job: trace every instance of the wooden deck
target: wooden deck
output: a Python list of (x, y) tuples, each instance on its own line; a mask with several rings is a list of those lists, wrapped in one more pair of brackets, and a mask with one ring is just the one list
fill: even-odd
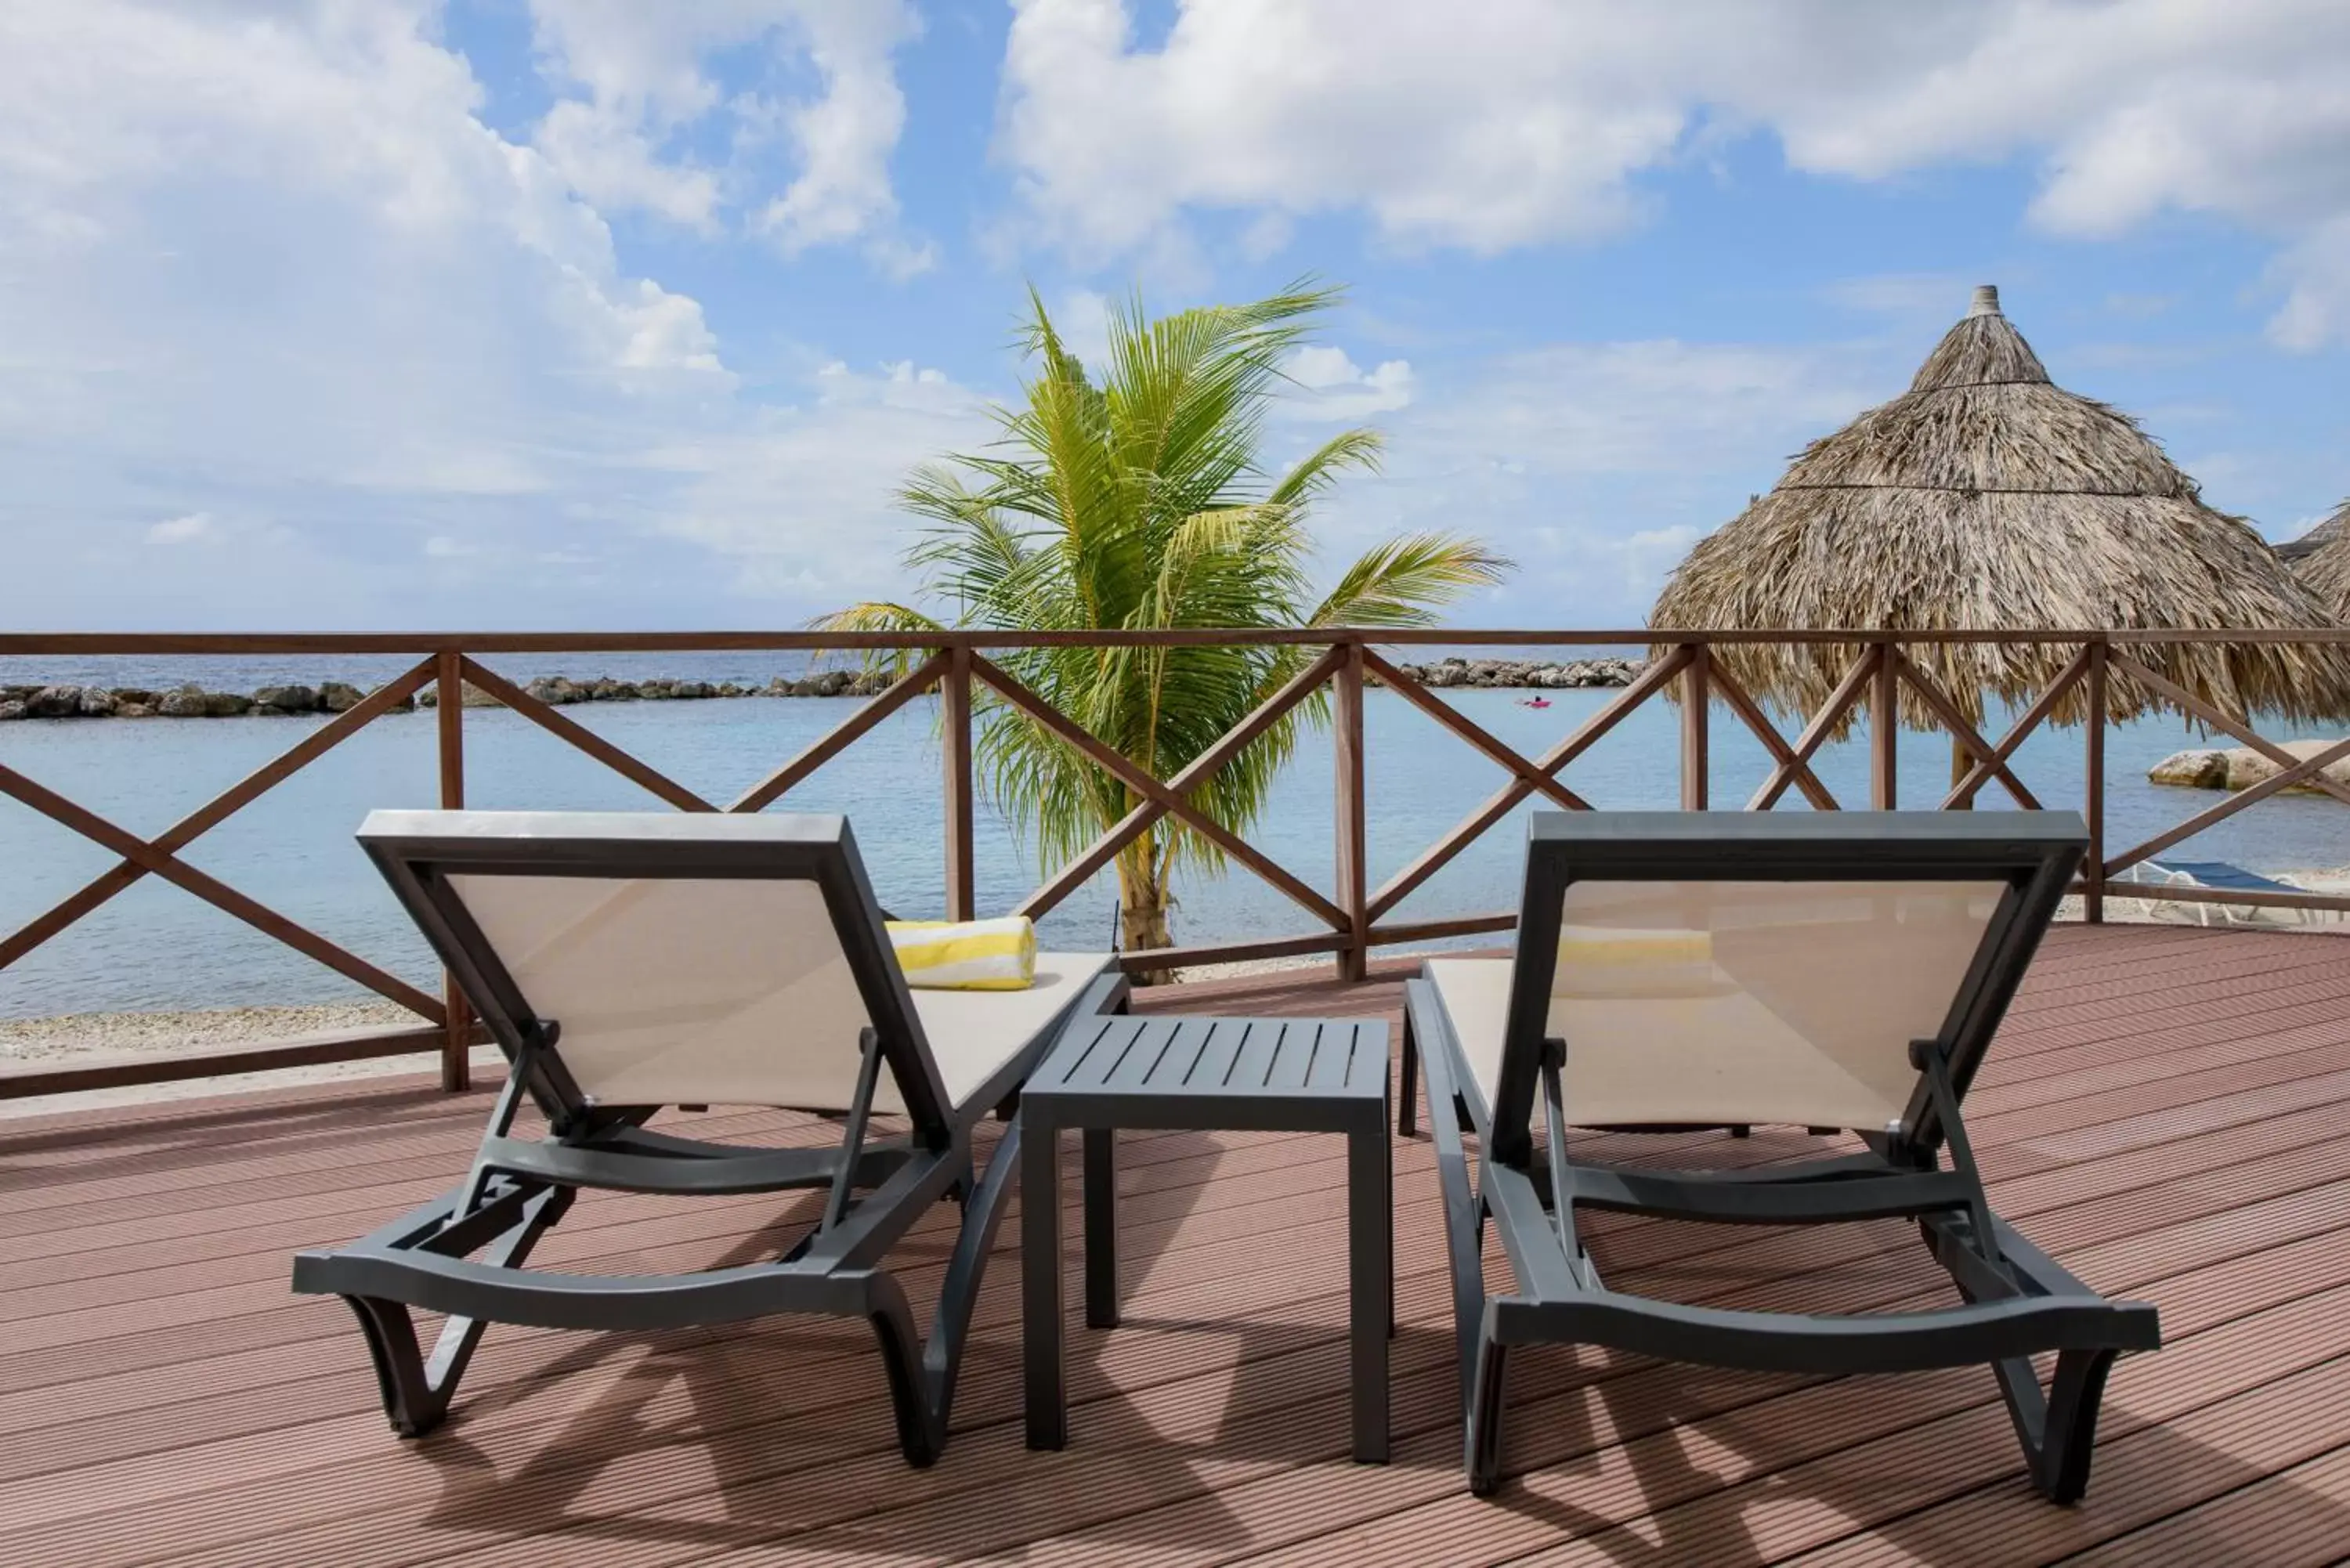
[[(1342, 1144), (1333, 1137), (1172, 1135), (1133, 1138), (1123, 1159), (1128, 1324), (1107, 1335), (1071, 1326), (1072, 1445), (1055, 1455), (1021, 1446), (1015, 1220), (988, 1280), (948, 1454), (919, 1473), (897, 1456), (879, 1364), (860, 1329), (796, 1321), (652, 1336), (493, 1331), (451, 1426), (421, 1444), (395, 1440), (379, 1415), (360, 1341), (341, 1305), (288, 1293), (288, 1253), (356, 1235), (459, 1177), (487, 1103), (402, 1083), (175, 1103), (10, 1125), (0, 1137), (0, 1559), (11, 1564), (917, 1563), (975, 1558), (1062, 1563), (2327, 1563), (2350, 1552), (2350, 940), (2113, 926), (2055, 933), (1969, 1105), (2002, 1210), (2095, 1286), (2160, 1305), (2168, 1347), (2116, 1370), (2088, 1501), (2057, 1510), (2031, 1494), (1987, 1371), (1867, 1381), (1750, 1376), (1554, 1349), (1514, 1359), (1505, 1490), (1488, 1502), (1465, 1493), (1435, 1179), (1426, 1141), (1397, 1147), (1399, 1333), (1394, 1356), (1396, 1462), (1383, 1469), (1347, 1463)], [(1594, 1249), (1614, 1283), (1717, 1303), (1840, 1311), (1945, 1299), (1913, 1233), (1890, 1221), (1809, 1234), (1602, 1220)], [(588, 1198), (541, 1251), (546, 1265), (650, 1271), (754, 1258), (806, 1222), (815, 1199), (664, 1200)], [(1329, 983), (1186, 988), (1175, 1003), (1228, 1011), (1395, 1012), (1392, 980), (1343, 992)], [(1796, 1134), (1609, 1140), (1680, 1162), (1771, 1160), (1814, 1146)], [(713, 1136), (830, 1136), (775, 1116), (681, 1117)], [(899, 1254), (917, 1295), (944, 1260), (941, 1227), (926, 1225)]]

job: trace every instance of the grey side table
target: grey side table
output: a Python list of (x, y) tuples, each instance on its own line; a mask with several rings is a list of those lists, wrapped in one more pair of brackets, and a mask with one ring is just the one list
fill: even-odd
[(1032, 1075), (1021, 1095), (1024, 1388), (1028, 1448), (1057, 1449), (1066, 1443), (1058, 1133), (1082, 1129), (1086, 1320), (1097, 1329), (1118, 1325), (1115, 1129), (1331, 1131), (1347, 1136), (1350, 1337), (1354, 1457), (1359, 1462), (1385, 1462), (1388, 1456), (1388, 1339), (1393, 1328), (1392, 1224), (1388, 1024), (1378, 1020), (1251, 1019), (1121, 1015), (1079, 1020), (1071, 1026)]

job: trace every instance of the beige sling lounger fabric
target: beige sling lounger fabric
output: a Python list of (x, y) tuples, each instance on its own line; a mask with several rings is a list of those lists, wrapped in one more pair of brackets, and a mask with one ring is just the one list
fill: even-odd
[[(1908, 1044), (1939, 1033), (2004, 888), (1999, 882), (1575, 882), (1565, 898), (1560, 961), (1547, 1011), (1546, 1032), (1567, 1042), (1562, 1084), (1566, 1118), (1576, 1126), (1786, 1124), (1883, 1130), (1899, 1122), (1918, 1078)], [(1485, 1105), (1492, 1105), (1502, 1059), (1513, 961), (1438, 959), (1427, 965)]]
[[(559, 1058), (585, 1095), (605, 1105), (723, 1104), (845, 1111), (853, 1098), (867, 1013), (818, 886), (802, 879), (611, 878), (459, 874), (449, 882), (527, 999), (560, 1024)], [(1031, 990), (997, 992), (911, 992), (949, 1104), (960, 1106), (1111, 961), (1109, 956), (1039, 952)], [(872, 1104), (879, 1113), (904, 1109), (897, 1084), (884, 1072)]]

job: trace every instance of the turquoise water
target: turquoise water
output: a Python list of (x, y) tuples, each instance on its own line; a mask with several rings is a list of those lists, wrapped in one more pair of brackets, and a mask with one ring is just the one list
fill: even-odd
[[(369, 808), (438, 803), (432, 714), (383, 718), (196, 843), (188, 861), (395, 973), (429, 984), (437, 971), (349, 836)], [(150, 877), (0, 975), (0, 1016), (328, 1001), (365, 994), (355, 986), (176, 888)], [(0, 760), (142, 836), (151, 836), (288, 746), (320, 718), (203, 720), (0, 725)], [(934, 707), (910, 703), (789, 797), (785, 805), (848, 814), (883, 904), (904, 917), (936, 914), (942, 904), (942, 830)], [(853, 700), (752, 700), (580, 705), (567, 713), (707, 797), (727, 799), (853, 713)], [(1391, 692), (1367, 694), (1367, 833), (1374, 888), (1446, 832), (1506, 780), (1503, 772)], [(469, 804), (486, 808), (665, 808), (617, 775), (509, 711), (487, 708), (465, 713)], [(2350, 811), (2325, 799), (2294, 796), (2267, 801), (2196, 838), (2183, 854), (2271, 871), (2350, 862)], [(0, 798), (0, 930), (12, 929), (114, 864), (114, 857), (12, 801)], [(1678, 712), (1650, 702), (1567, 769), (1566, 784), (1601, 807), (1671, 807), (1679, 803)], [(2217, 797), (2147, 784), (2147, 765), (2196, 739), (2173, 720), (2115, 727), (2108, 741), (2108, 844), (2117, 850), (2192, 814)], [(1335, 831), (1329, 742), (1311, 735), (1252, 840), (1325, 895), (1332, 890)], [(1178, 940), (1205, 942), (1306, 933), (1315, 921), (1251, 873), (1179, 885)], [(1513, 902), (1524, 805), (1408, 899), (1390, 919), (1404, 921), (1496, 910)], [(1555, 743), (1614, 694), (1560, 691), (1544, 711), (1519, 707), (1515, 691), (1447, 692), (1461, 710), (1530, 757)], [(496, 660), (503, 671), (759, 679), (790, 666), (784, 655), (730, 659)], [(983, 805), (976, 867), (982, 913), (1007, 909), (1041, 879), (1033, 857)], [(2079, 808), (2083, 793), (2083, 737), (2069, 730), (2036, 735), (2019, 753), (2015, 771), (2045, 805)], [(1711, 796), (1721, 806), (1741, 805), (1769, 772), (1768, 755), (1732, 717), (1717, 710), (1712, 722)], [(1046, 918), (1042, 935), (1055, 945), (1104, 948), (1111, 939), (1114, 895), (1106, 877)], [(1906, 803), (1933, 805), (1948, 779), (1948, 742), (1905, 733), (1900, 760)], [(194, 678), (239, 691), (270, 680), (358, 676), (358, 660), (207, 667)], [(1823, 753), (1816, 771), (1841, 802), (1866, 802), (1866, 742), (1846, 742)], [(120, 684), (191, 677), (108, 661), (0, 679), (86, 678)], [(2009, 804), (1995, 784), (1982, 803)]]

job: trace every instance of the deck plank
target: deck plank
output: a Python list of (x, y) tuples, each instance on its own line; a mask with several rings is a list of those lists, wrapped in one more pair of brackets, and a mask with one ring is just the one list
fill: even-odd
[[(1392, 1466), (1347, 1463), (1343, 1145), (1311, 1136), (1169, 1133), (1125, 1140), (1119, 1159), (1128, 1323), (1114, 1334), (1072, 1333), (1070, 1448), (1032, 1455), (1021, 1444), (1015, 1223), (998, 1239), (946, 1459), (919, 1473), (899, 1460), (878, 1366), (860, 1330), (791, 1320), (649, 1336), (494, 1332), (445, 1433), (405, 1445), (384, 1430), (359, 1341), (339, 1304), (289, 1294), (287, 1254), (360, 1232), (459, 1175), (488, 1100), (390, 1079), (9, 1121), (0, 1134), (0, 1521), (10, 1563), (929, 1563), (979, 1556), (1077, 1563), (1545, 1562), (1803, 1563), (2325, 1561), (2350, 1537), (2350, 940), (2304, 933), (2077, 926), (2053, 931), (1971, 1097), (1970, 1123), (2002, 1210), (2098, 1288), (2157, 1302), (2169, 1345), (2117, 1370), (2088, 1502), (2057, 1511), (2031, 1496), (1987, 1373), (1963, 1371), (1889, 1381), (1760, 1377), (1546, 1348), (1514, 1364), (1505, 1489), (1490, 1501), (1465, 1493), (1434, 1169), (1426, 1139), (1396, 1145), (1398, 1301)], [(1595, 1215), (1590, 1244), (1616, 1283), (1706, 1303), (1818, 1311), (1924, 1305), (1949, 1294), (1906, 1231), (1889, 1221), (1828, 1231), (1696, 1226)], [(629, 1271), (703, 1266), (775, 1246), (811, 1213), (806, 1197), (678, 1201), (597, 1194), (548, 1239), (541, 1262)], [(1147, 993), (1144, 1008), (1292, 1018), (1399, 1015), (1401, 963), (1350, 988), (1316, 969)], [(1796, 1158), (1821, 1146), (1790, 1130), (1593, 1139), (1595, 1157), (1745, 1164)], [(951, 1233), (944, 1214), (916, 1227), (895, 1259), (919, 1310), (936, 1290)], [(738, 1112), (685, 1118), (701, 1136), (795, 1142), (832, 1135), (803, 1117)]]

